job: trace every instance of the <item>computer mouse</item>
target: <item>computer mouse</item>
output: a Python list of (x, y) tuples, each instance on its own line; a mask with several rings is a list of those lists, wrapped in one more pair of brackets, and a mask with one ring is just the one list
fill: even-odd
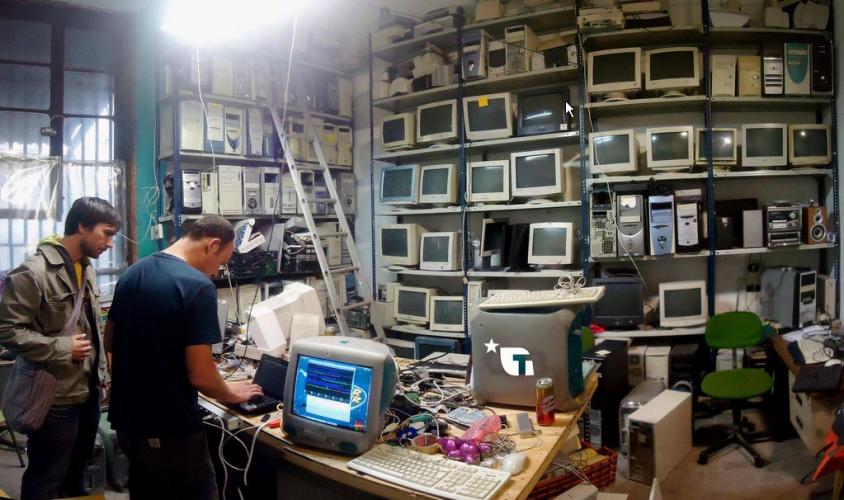
[(839, 365), (843, 363), (841, 359), (831, 359), (826, 362), (825, 362), (824, 366), (830, 367), (829, 366)]
[(513, 475), (520, 473), (525, 468), (526, 456), (524, 452), (519, 452), (507, 455), (502, 460), (501, 465), (501, 469)]

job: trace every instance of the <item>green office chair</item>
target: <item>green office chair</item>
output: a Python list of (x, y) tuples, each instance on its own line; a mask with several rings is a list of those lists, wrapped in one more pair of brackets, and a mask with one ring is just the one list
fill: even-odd
[(774, 384), (771, 376), (762, 369), (745, 369), (737, 367), (736, 349), (757, 345), (762, 339), (762, 321), (752, 312), (729, 312), (713, 316), (706, 324), (705, 339), (707, 346), (712, 349), (733, 349), (733, 369), (707, 373), (702, 382), (702, 392), (712, 398), (729, 401), (732, 408), (733, 431), (725, 439), (701, 452), (698, 459), (699, 464), (706, 464), (712, 454), (732, 444), (744, 449), (752, 456), (754, 465), (759, 468), (765, 466), (765, 461), (750, 445), (746, 436), (741, 429), (741, 408), (740, 403), (769, 392)]

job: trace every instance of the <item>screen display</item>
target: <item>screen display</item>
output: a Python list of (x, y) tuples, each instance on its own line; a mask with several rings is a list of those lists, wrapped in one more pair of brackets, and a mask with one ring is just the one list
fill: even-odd
[(400, 257), (404, 257), (408, 256), (408, 232), (404, 229), (394, 229), (388, 228), (386, 229), (381, 229), (381, 247), (382, 255), (387, 256)]
[(400, 314), (425, 318), (426, 316), (427, 303), (428, 297), (426, 292), (418, 292), (406, 290), (399, 290), (398, 295), (398, 313)]
[(422, 195), (429, 195), (448, 194), (449, 174), (449, 168), (437, 168), (435, 169), (426, 169), (422, 171), (421, 192)]
[(594, 164), (599, 165), (624, 164), (630, 162), (630, 136), (627, 134), (615, 135), (597, 137), (593, 138), (593, 154), (595, 155)]
[(502, 166), (482, 166), (471, 168), (472, 193), (499, 193), (504, 191), (504, 174)]
[(516, 157), (515, 169), (516, 177), (516, 188), (527, 188), (545, 186), (555, 186), (558, 173), (555, 155), (552, 153)]
[(422, 253), (422, 260), (426, 262), (448, 262), (449, 258), (449, 242), (450, 238), (447, 236), (428, 236), (423, 238)]
[(433, 300), (434, 308), (434, 322), (440, 324), (453, 324), (462, 325), (463, 315), (463, 302), (455, 300)]
[(827, 155), (827, 134), (825, 129), (797, 129), (793, 133), (794, 157), (823, 157)]
[(254, 383), (261, 386), (265, 394), (276, 399), (284, 400), (284, 389), (286, 378), (288, 363), (280, 359), (277, 360), (265, 355), (261, 360), (256, 371), (254, 379)]
[(693, 78), (695, 66), (695, 52), (688, 50), (674, 51), (650, 54), (650, 74), (651, 80), (659, 80), (681, 78)]
[(702, 290), (698, 288), (675, 290), (666, 290), (664, 293), (664, 313), (666, 318), (685, 317), (693, 317), (702, 315), (701, 304), (701, 296)]
[(452, 132), (452, 116), (453, 104), (449, 104), (422, 109), (420, 112), (419, 121), (420, 135), (423, 136)]
[(601, 55), (593, 58), (592, 73), (592, 83), (596, 85), (623, 82), (639, 82), (639, 76), (636, 72), (635, 56), (634, 52)]
[(774, 128), (751, 128), (747, 129), (747, 137), (744, 146), (747, 149), (746, 156), (751, 157), (766, 157), (770, 156), (775, 157), (784, 156), (784, 149), (782, 129), (778, 127)]
[(533, 234), (532, 256), (564, 256), (566, 248), (567, 234), (568, 229), (561, 227), (554, 227), (552, 228), (535, 228)]
[(467, 104), (469, 130), (477, 132), (482, 131), (497, 130), (507, 128), (507, 114), (509, 111), (505, 105), (506, 103), (505, 98), (495, 98), (493, 99), (488, 99), (485, 106), (480, 106), (479, 100), (470, 100)]
[(684, 131), (682, 132), (673, 132), (655, 133), (651, 135), (651, 153), (654, 161), (682, 160), (689, 159), (689, 133)]
[(523, 126), (531, 128), (540, 127), (547, 127), (550, 129), (559, 129), (561, 124), (565, 106), (563, 94), (555, 93), (549, 94), (523, 96), (520, 100), (520, 108), (519, 112)]
[(482, 248), (482, 252), (494, 252), (503, 250), (505, 242), (507, 223), (497, 222), (499, 223), (488, 223), (484, 225)]
[(405, 135), (404, 118), (398, 119), (391, 119), (383, 121), (382, 130), (382, 139), (384, 144), (387, 144), (395, 142), (400, 142), (406, 140)]
[(605, 296), (595, 304), (593, 315), (596, 319), (599, 317), (607, 318), (628, 317), (639, 317), (643, 312), (641, 285), (637, 283), (613, 284), (605, 282), (601, 284), (606, 287)]
[[(714, 160), (733, 160), (733, 154), (735, 146), (735, 139), (733, 131), (716, 131), (712, 131), (712, 148)], [(703, 160), (707, 159), (706, 150), (706, 130), (702, 129), (698, 131), (699, 150), (698, 159)]]
[(413, 169), (408, 168), (406, 169), (385, 169), (382, 174), (381, 196), (382, 200), (386, 200), (398, 198), (408, 198), (412, 197), (413, 176), (414, 176)]
[(332, 426), (365, 433), (367, 427), (367, 417), (372, 381), (372, 368), (338, 361), (328, 360), (310, 356), (299, 355), (293, 397), (293, 413), (303, 418)]

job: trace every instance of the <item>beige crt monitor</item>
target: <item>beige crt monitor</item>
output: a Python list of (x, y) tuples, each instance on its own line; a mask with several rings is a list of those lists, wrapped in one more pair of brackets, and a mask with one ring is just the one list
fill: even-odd
[(427, 165), (421, 167), (421, 176), (419, 192), (419, 203), (426, 204), (452, 204), (457, 203), (458, 199), (457, 174), (457, 164), (438, 164), (436, 165)]
[(706, 282), (702, 280), (690, 281), (668, 282), (659, 283), (660, 326), (666, 328), (695, 326), (705, 324), (708, 318)]
[(513, 197), (526, 197), (561, 196), (566, 187), (562, 175), (561, 152), (559, 148), (511, 153), (510, 161), (511, 169), (511, 189)]
[(383, 120), (380, 127), (381, 133), (381, 140), (384, 150), (391, 150), (409, 148), (414, 145), (415, 133), (415, 114), (411, 112), (394, 115)]
[(510, 198), (510, 164), (508, 160), (495, 160), (491, 161), (468, 162), (467, 189), (466, 197), (468, 202), (473, 203), (496, 202), (507, 202)]
[(451, 99), (418, 106), (416, 112), (416, 139), (418, 143), (425, 143), (455, 139), (457, 138), (457, 103), (456, 99)]
[(420, 246), (420, 270), (445, 271), (453, 271), (461, 269), (459, 258), (459, 241), (461, 232), (431, 232), (422, 234)]
[(642, 91), (641, 77), (642, 73), (641, 64), (642, 49), (638, 48), (621, 48), (589, 52), (588, 57), (588, 75), (587, 90), (588, 94), (607, 95), (610, 100), (624, 99), (625, 93)]
[(788, 126), (783, 123), (759, 123), (755, 124), (742, 124), (742, 167), (766, 167), (787, 166)]
[(567, 265), (573, 263), (573, 248), (574, 230), (572, 222), (547, 222), (543, 223), (530, 223), (528, 264), (547, 265)]
[(675, 127), (646, 128), (647, 152), (647, 160), (648, 168), (655, 170), (680, 170), (690, 167), (694, 164), (694, 128), (690, 126), (679, 126)]
[(506, 138), (513, 136), (513, 116), (512, 97), (510, 93), (493, 94), (467, 97), (463, 99), (464, 124), (467, 141), (477, 141)]
[[(713, 165), (735, 165), (737, 161), (738, 128), (712, 128), (712, 137)], [(706, 128), (696, 129), (695, 144), (695, 156), (696, 164), (702, 165), (707, 163), (706, 144)]]
[(638, 169), (638, 147), (634, 128), (613, 131), (589, 133), (590, 153), (590, 174), (635, 173)]
[(463, 297), (459, 296), (432, 296), (430, 299), (429, 311), (430, 309), (430, 330), (434, 331), (453, 332), (464, 332), (463, 317)]
[(645, 90), (656, 90), (665, 91), (671, 96), (681, 95), (679, 91), (699, 88), (701, 76), (701, 61), (698, 47), (670, 47), (645, 51)]
[(385, 224), (378, 227), (378, 248), (382, 264), (388, 266), (416, 266), (419, 262), (419, 249), (420, 235), (424, 232), (424, 228), (416, 224)]
[(788, 144), (789, 164), (796, 166), (817, 166), (828, 165), (832, 159), (830, 129), (829, 125), (819, 124), (797, 124), (788, 126)]
[(426, 288), (402, 286), (396, 286), (395, 315), (396, 321), (419, 325), (426, 325), (430, 319), (430, 298), (437, 295), (437, 290), (432, 288)]

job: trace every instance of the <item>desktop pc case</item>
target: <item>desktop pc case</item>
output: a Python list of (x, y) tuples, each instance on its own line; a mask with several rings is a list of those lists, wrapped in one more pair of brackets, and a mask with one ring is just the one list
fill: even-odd
[(809, 268), (789, 267), (768, 268), (761, 275), (761, 308), (762, 318), (778, 322), (784, 328), (801, 328), (815, 321), (817, 309), (817, 273)]
[(583, 359), (595, 361), (599, 366), (598, 371), (600, 382), (591, 399), (588, 412), (590, 441), (596, 448), (605, 447), (617, 448), (619, 439), (617, 412), (621, 401), (629, 391), (628, 378), (628, 345), (626, 341), (616, 340), (606, 340), (599, 345), (583, 354)]
[(692, 450), (692, 397), (689, 393), (670, 390), (666, 390), (643, 405), (629, 416), (629, 479), (646, 484), (651, 484), (654, 479), (665, 480), (673, 468)]

